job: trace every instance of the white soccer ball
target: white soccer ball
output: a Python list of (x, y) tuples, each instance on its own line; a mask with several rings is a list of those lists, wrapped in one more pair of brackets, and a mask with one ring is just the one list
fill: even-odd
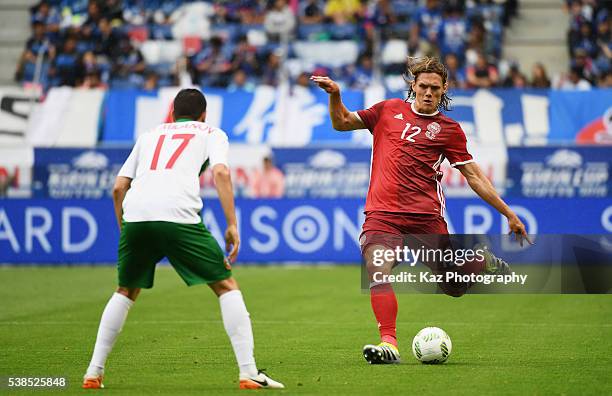
[(417, 360), (427, 364), (436, 364), (445, 362), (451, 354), (452, 348), (452, 343), (450, 338), (445, 331), (437, 327), (426, 327), (417, 333), (413, 340), (412, 347), (413, 353)]

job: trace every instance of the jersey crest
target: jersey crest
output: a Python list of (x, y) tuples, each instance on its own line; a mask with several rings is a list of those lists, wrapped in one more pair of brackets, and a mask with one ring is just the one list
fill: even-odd
[(441, 130), (441, 125), (436, 122), (431, 122), (431, 123), (427, 125), (427, 130), (426, 135), (430, 140), (434, 140)]

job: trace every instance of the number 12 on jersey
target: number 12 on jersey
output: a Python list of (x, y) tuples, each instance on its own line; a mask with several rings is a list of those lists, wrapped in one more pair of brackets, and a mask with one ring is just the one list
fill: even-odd
[[(172, 169), (172, 168), (177, 160), (186, 148), (190, 141), (196, 134), (175, 134), (170, 137), (174, 140), (177, 139), (182, 139), (182, 141), (170, 158), (165, 167), (165, 169)], [(163, 147), (166, 135), (160, 135), (158, 139), (157, 143), (150, 167), (151, 170), (157, 170), (158, 163), (160, 154)]]
[[(412, 138), (417, 135), (421, 132), (421, 128), (417, 126), (412, 126), (411, 123), (406, 123), (406, 126), (403, 131), (401, 137), (402, 140), (406, 140), (410, 142), (414, 142), (416, 141)], [(406, 137), (405, 137), (409, 130), (413, 132), (414, 133), (412, 133)]]

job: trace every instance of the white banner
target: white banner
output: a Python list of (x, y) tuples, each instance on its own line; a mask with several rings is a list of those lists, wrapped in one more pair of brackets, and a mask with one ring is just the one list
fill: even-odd
[(97, 141), (99, 124), (105, 91), (100, 89), (76, 89), (68, 87), (58, 87), (50, 90), (45, 100), (34, 112), (28, 124), (27, 138), (31, 145), (38, 147), (95, 147)]
[(16, 87), (0, 87), (0, 147), (23, 146), (25, 142), (25, 133), (27, 126), (27, 121), (30, 113), (37, 105), (37, 95), (33, 92), (27, 91), (22, 88)]

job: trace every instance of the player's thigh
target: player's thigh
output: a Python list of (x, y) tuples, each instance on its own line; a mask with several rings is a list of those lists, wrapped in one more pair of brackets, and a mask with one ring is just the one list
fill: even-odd
[(379, 218), (379, 214), (367, 215), (363, 226), (363, 230), (360, 236), (359, 241), (362, 255), (366, 269), (371, 276), (378, 271), (384, 274), (390, 274), (393, 267), (396, 263), (394, 252), (398, 248), (403, 247), (403, 239), (400, 231), (395, 225), (388, 221)]
[(383, 275), (387, 275), (391, 274), (393, 268), (396, 264), (395, 250), (396, 249), (387, 244), (377, 243), (371, 243), (366, 246), (363, 251), (363, 257), (366, 269), (370, 277), (373, 278), (375, 274), (379, 273)]
[(125, 288), (152, 288), (154, 279), (155, 266), (164, 256), (160, 248), (160, 237), (159, 226), (154, 222), (139, 222), (129, 223), (125, 222), (122, 227), (119, 243), (118, 254), (118, 286)]
[(202, 223), (197, 224), (172, 224), (173, 231), (166, 245), (165, 250), (166, 255), (174, 268), (188, 286), (204, 283), (210, 284), (227, 279), (231, 276), (231, 270), (222, 250), (212, 235), (205, 227)]

